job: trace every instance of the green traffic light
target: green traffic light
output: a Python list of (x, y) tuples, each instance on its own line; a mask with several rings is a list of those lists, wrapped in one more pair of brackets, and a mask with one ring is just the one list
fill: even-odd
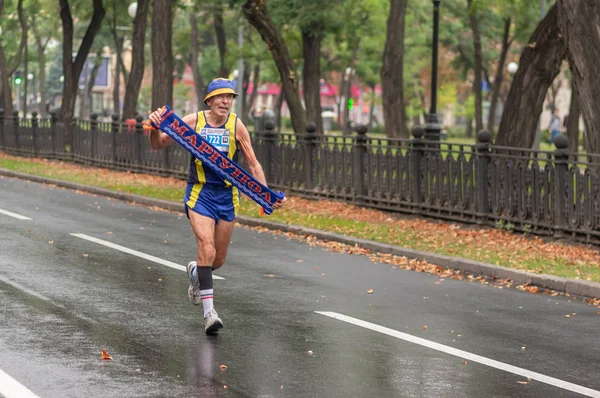
[(348, 109), (352, 109), (353, 107), (354, 101), (353, 99), (349, 99), (348, 102)]
[(18, 77), (16, 77), (14, 81), (16, 85), (20, 85), (22, 82), (22, 78)]

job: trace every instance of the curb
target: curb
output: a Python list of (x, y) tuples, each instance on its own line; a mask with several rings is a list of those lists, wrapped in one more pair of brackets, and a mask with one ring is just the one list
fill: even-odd
[[(590, 298), (600, 298), (600, 283), (588, 281), (571, 279), (544, 274), (538, 274), (466, 259), (428, 252), (424, 252), (329, 232), (288, 224), (284, 224), (247, 216), (237, 216), (236, 221), (243, 225), (254, 227), (260, 226), (267, 229), (312, 236), (322, 240), (332, 241), (359, 247), (377, 252), (396, 255), (428, 262), (445, 268), (459, 270), (472, 274), (511, 280), (516, 284), (528, 284), (578, 296), (584, 296)], [(69, 189), (78, 190), (144, 205), (157, 207), (171, 211), (184, 211), (182, 204), (177, 202), (155, 199), (137, 195), (118, 192), (91, 186), (16, 172), (6, 169), (0, 168), (0, 175), (46, 184), (50, 184)]]

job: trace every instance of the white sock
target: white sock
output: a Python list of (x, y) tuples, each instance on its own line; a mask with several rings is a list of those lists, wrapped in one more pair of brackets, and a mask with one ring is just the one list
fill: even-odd
[(204, 290), (200, 290), (201, 298), (203, 306), (204, 312), (204, 316), (208, 316), (207, 315), (213, 308), (213, 289), (208, 289)]

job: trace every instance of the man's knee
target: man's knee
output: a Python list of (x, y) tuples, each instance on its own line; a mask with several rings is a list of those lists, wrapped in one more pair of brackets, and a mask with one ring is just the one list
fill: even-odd
[(205, 241), (199, 239), (198, 244), (199, 254), (204, 257), (208, 264), (212, 263), (215, 260), (216, 252), (213, 242)]

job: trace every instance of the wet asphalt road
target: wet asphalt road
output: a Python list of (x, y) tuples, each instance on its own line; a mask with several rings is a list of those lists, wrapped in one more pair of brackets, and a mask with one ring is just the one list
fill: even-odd
[[(181, 214), (149, 209), (115, 200), (9, 178), (0, 178), (0, 397), (26, 396), (23, 391), (39, 397), (466, 397), (541, 397), (600, 396), (600, 309), (568, 297), (540, 295), (453, 280), (441, 280), (434, 276), (372, 263), (367, 257), (335, 253), (281, 236), (239, 227), (235, 229), (226, 266), (215, 274), (226, 279), (215, 280), (215, 305), (226, 326), (218, 336), (204, 336), (201, 309), (188, 303), (186, 272), (70, 234), (81, 234), (183, 266), (195, 256), (195, 245), (187, 219)], [(100, 361), (99, 349), (107, 350), (114, 360)], [(526, 371), (538, 373), (528, 380)]]

